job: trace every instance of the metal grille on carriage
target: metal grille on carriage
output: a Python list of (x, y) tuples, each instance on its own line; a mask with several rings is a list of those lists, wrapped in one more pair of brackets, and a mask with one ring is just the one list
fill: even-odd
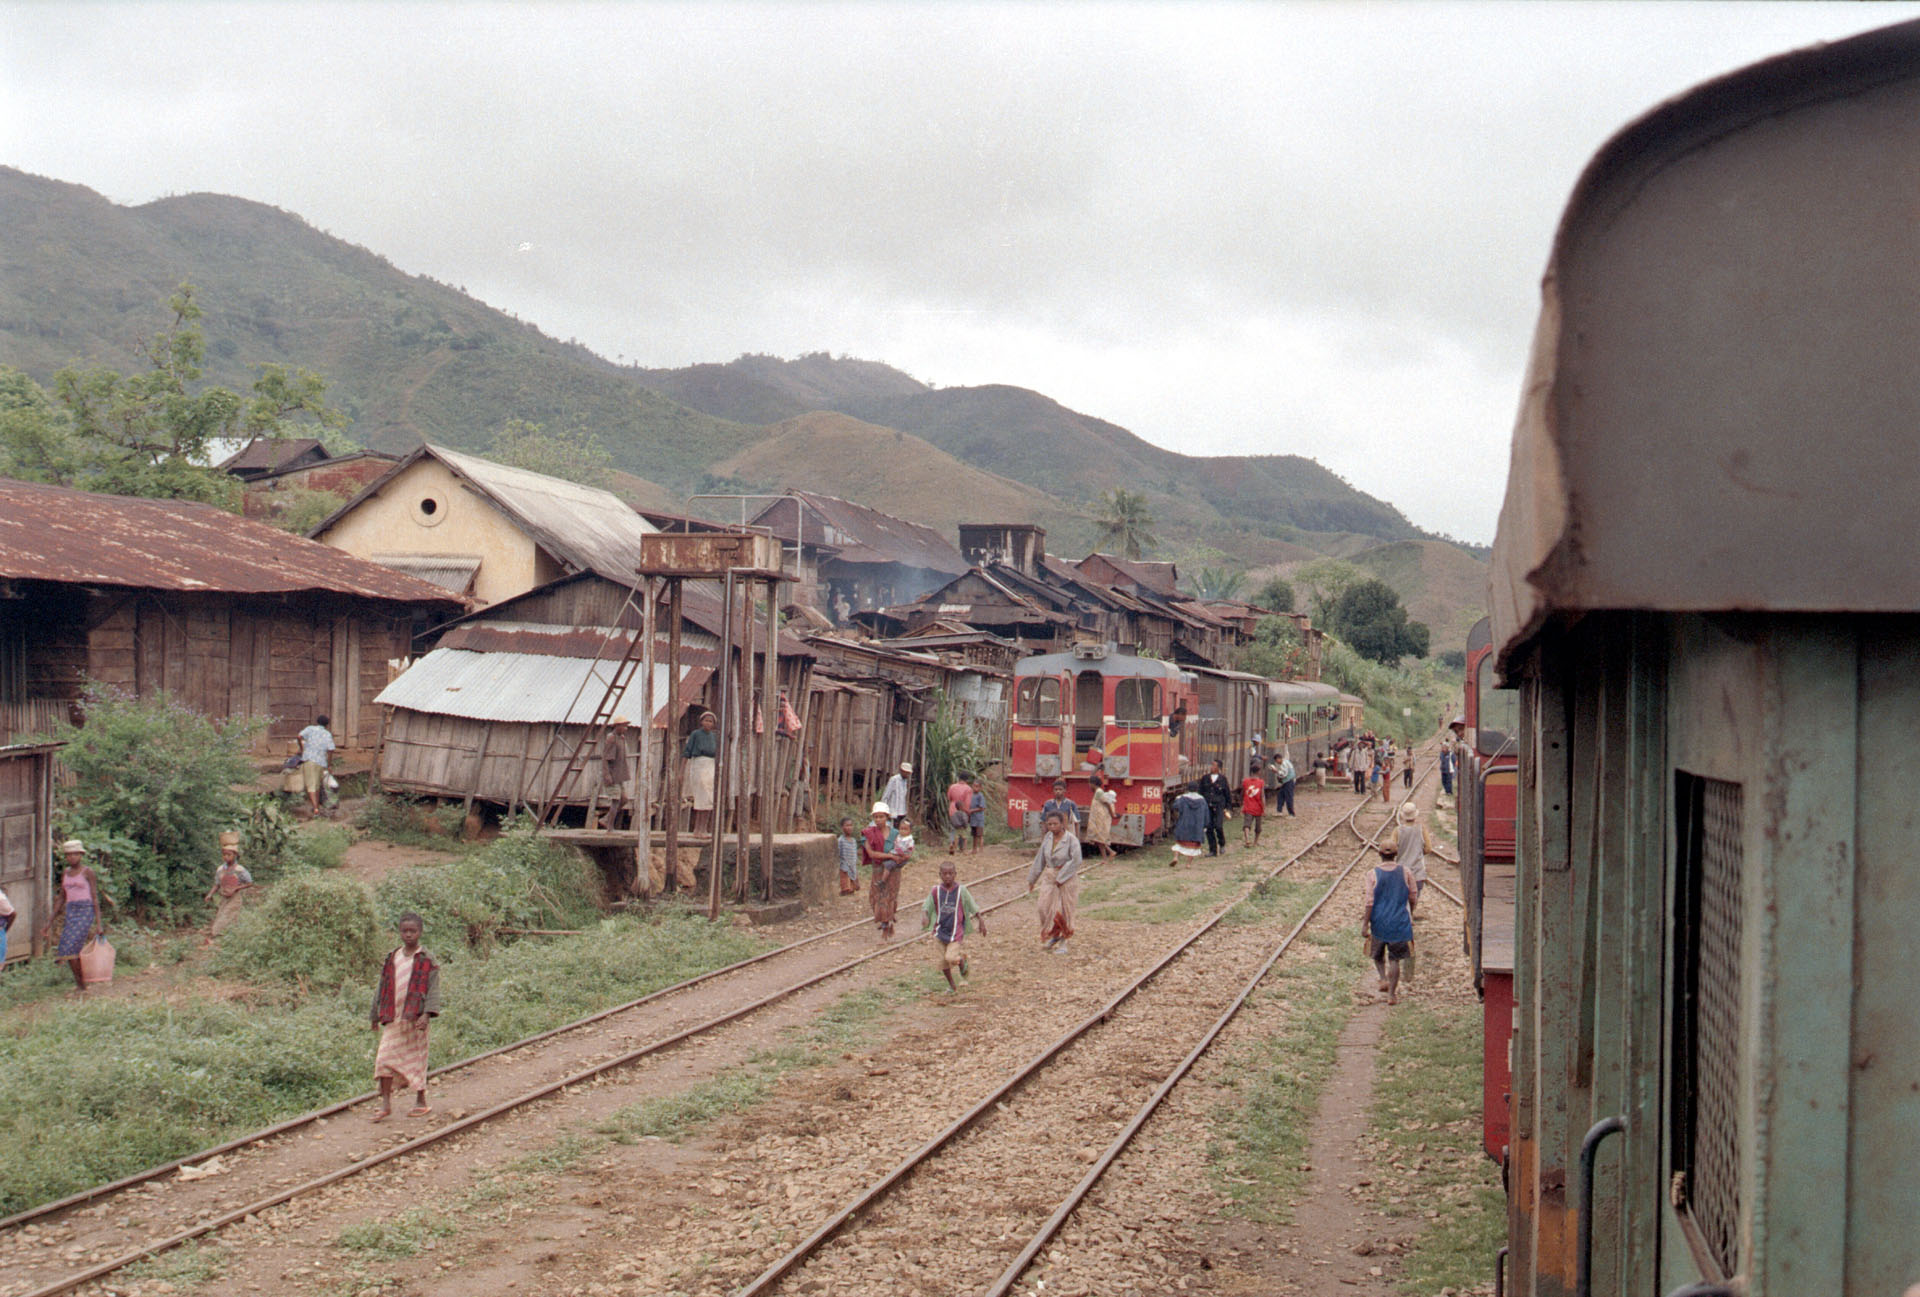
[(1681, 1208), (1724, 1279), (1739, 1271), (1741, 1196), (1740, 1116), (1743, 889), (1743, 789), (1736, 783), (1681, 774), (1678, 791), (1681, 817), (1680, 921), (1676, 926), (1676, 963), (1680, 985), (1675, 1062), (1683, 1071), (1675, 1088), (1676, 1206)]

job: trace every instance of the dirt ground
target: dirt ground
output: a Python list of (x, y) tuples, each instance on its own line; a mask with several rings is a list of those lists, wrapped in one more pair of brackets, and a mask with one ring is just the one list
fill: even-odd
[[(1155, 849), (1090, 872), (1080, 931), (1067, 957), (1042, 952), (1024, 899), (989, 916), (968, 986), (949, 995), (920, 942), (720, 1030), (223, 1232), (217, 1241), (90, 1289), (127, 1294), (288, 1292), (449, 1297), (534, 1291), (574, 1297), (730, 1293), (830, 1212), (1147, 964), (1250, 879), (1249, 864), (1274, 864), (1352, 801), (1305, 797), (1301, 820), (1273, 824), (1261, 849), (1230, 853), (1174, 872)], [(1022, 1282), (1027, 1294), (1279, 1293), (1309, 1296), (1399, 1292), (1399, 1259), (1421, 1226), (1374, 1203), (1365, 1136), (1381, 1068), (1380, 1031), (1391, 1012), (1365, 975), (1339, 983), (1345, 1014), (1332, 1071), (1307, 1135), (1306, 1178), (1286, 1224), (1264, 1223), (1235, 1210), (1209, 1160), (1219, 1105), (1233, 1094), (1220, 1059), (1296, 1010), (1284, 996), (1257, 998), (1152, 1120)], [(1190, 1024), (1170, 1032), (1166, 1007), (1123, 1011), (1113, 1051), (1007, 1097), (1000, 1146), (983, 1137), (943, 1198), (956, 1229), (933, 1231), (914, 1222), (941, 1217), (942, 1193), (888, 1218), (881, 1207), (846, 1233), (831, 1264), (790, 1275), (783, 1292), (906, 1294), (976, 1291), (982, 1265), (989, 1279), (1142, 1096), (1175, 1034), (1197, 1033), (1212, 1016), (1209, 995), (1230, 995), (1228, 965), (1278, 932), (1253, 923), (1221, 948), (1219, 971), (1174, 987), (1166, 1004), (1185, 997)], [(356, 1111), (237, 1159), (232, 1170), (189, 1185), (168, 1183), (93, 1210), (40, 1238), (0, 1240), (0, 1293), (14, 1292), (57, 1256), (67, 1267), (111, 1254), (129, 1239), (249, 1201), (261, 1190), (350, 1164), (416, 1133), (422, 1122), (372, 1126)], [(881, 944), (871, 929), (858, 929), (736, 978), (723, 979), (607, 1032), (578, 1033), (464, 1072), (435, 1087), (436, 1121), (455, 1119), (548, 1076), (598, 1060), (791, 980), (800, 965), (822, 968)], [(1434, 953), (1412, 995), (1458, 994), (1466, 973), (1444, 954), (1457, 913), (1441, 900), (1422, 915), (1423, 949)], [(345, 867), (368, 880), (436, 853), (360, 843)], [(855, 895), (772, 934), (788, 940), (862, 915), (866, 897)], [(701, 1115), (634, 1137), (636, 1107), (671, 1099)], [(1344, 932), (1358, 926), (1357, 873), (1314, 926)], [(901, 931), (909, 934), (938, 859), (931, 854), (902, 890)], [(1022, 861), (1023, 850), (1000, 846), (964, 870), (972, 877)], [(975, 889), (982, 905), (1022, 896), (1023, 874)], [(822, 1026), (861, 996), (870, 1014), (825, 1037)], [(767, 1079), (742, 1101), (727, 1085)], [(1326, 959), (1326, 947), (1301, 944), (1299, 959)]]

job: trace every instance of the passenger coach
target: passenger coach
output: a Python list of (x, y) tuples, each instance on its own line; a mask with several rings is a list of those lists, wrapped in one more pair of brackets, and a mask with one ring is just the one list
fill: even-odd
[(1509, 1289), (1521, 1293), (1738, 1293), (1758, 1297), (1898, 1297), (1920, 1282), (1920, 1010), (1914, 976), (1920, 897), (1920, 567), (1907, 531), (1920, 511), (1920, 25), (1910, 24), (1757, 64), (1669, 102), (1615, 136), (1582, 175), (1553, 245), (1493, 563), (1491, 640), (1502, 680), (1520, 691)]

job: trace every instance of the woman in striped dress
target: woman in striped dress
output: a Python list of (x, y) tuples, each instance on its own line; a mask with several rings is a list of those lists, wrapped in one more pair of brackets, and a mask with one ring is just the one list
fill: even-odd
[(84, 993), (85, 981), (79, 957), (83, 949), (101, 930), (99, 904), (115, 905), (113, 899), (102, 886), (96, 874), (86, 862), (86, 848), (80, 839), (70, 839), (63, 843), (62, 852), (65, 858), (65, 869), (55, 892), (47, 929), (48, 939), (58, 938), (53, 958), (67, 963), (79, 992)]

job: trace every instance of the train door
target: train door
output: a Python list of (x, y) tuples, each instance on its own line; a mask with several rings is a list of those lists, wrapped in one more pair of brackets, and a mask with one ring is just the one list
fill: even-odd
[(1024, 827), (1027, 811), (1037, 810), (1048, 795), (1043, 791), (1061, 772), (1061, 717), (1062, 679), (1056, 675), (1020, 677), (1016, 685), (1014, 719), (1009, 731), (1008, 821), (1011, 827)]
[(1105, 723), (1105, 679), (1099, 671), (1085, 670), (1074, 675), (1073, 749), (1062, 767), (1069, 772), (1078, 769), (1090, 751), (1100, 745)]
[(1109, 727), (1104, 772), (1116, 783), (1119, 796), (1114, 827), (1115, 841), (1137, 846), (1161, 827), (1164, 805), (1163, 778), (1174, 747), (1162, 728), (1164, 698), (1161, 681), (1150, 677), (1126, 677), (1114, 681), (1112, 723)]

